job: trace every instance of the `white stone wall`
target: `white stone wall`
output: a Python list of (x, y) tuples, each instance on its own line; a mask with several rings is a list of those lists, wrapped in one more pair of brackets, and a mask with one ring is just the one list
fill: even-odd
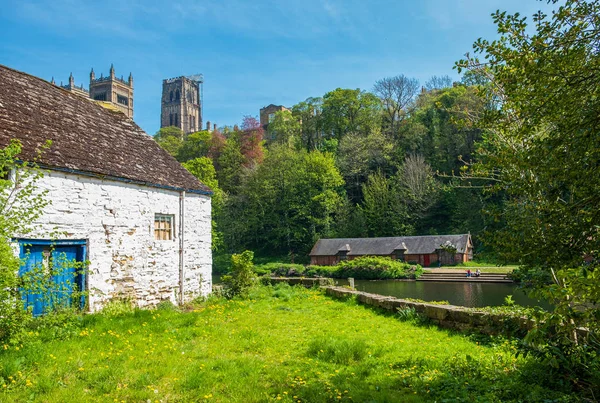
[[(133, 299), (141, 306), (153, 305), (166, 299), (178, 303), (179, 285), (179, 222), (180, 192), (52, 171), (37, 183), (38, 189), (47, 189), (51, 205), (46, 208), (37, 228), (26, 238), (47, 239), (84, 239), (88, 241), (88, 259), (90, 263), (88, 279), (90, 310), (98, 310), (104, 302), (113, 297), (128, 297)], [(184, 204), (184, 293), (186, 302), (198, 295), (207, 295), (212, 289), (211, 220), (211, 202), (209, 196), (186, 193)], [(174, 215), (174, 240), (154, 240), (154, 221), (155, 213)]]

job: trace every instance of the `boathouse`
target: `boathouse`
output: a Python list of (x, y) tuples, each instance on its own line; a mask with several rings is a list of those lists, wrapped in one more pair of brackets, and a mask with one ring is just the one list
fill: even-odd
[(311, 265), (334, 265), (343, 260), (350, 260), (362, 256), (385, 256), (391, 258), (421, 265), (425, 267), (443, 265), (450, 265), (473, 260), (473, 247), (470, 234), (462, 234), (460, 235), (437, 235), (370, 238), (348, 238), (322, 239), (318, 240), (310, 252)]

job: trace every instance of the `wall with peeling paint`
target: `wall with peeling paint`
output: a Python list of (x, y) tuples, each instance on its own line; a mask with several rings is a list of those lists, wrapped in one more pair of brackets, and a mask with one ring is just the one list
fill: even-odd
[[(98, 310), (104, 302), (113, 297), (124, 297), (134, 299), (139, 306), (150, 306), (167, 299), (177, 304), (179, 288), (179, 192), (51, 171), (37, 184), (38, 189), (48, 189), (47, 198), (53, 202), (46, 208), (37, 228), (26, 237), (44, 239), (84, 239), (88, 241), (88, 255), (89, 265), (88, 283), (90, 310)], [(187, 193), (185, 198), (184, 253), (184, 299), (188, 300), (199, 295), (207, 295), (212, 288), (211, 279), (212, 258), (211, 253), (211, 202), (209, 196)], [(160, 241), (154, 239), (154, 221), (155, 213), (174, 215), (175, 239)]]

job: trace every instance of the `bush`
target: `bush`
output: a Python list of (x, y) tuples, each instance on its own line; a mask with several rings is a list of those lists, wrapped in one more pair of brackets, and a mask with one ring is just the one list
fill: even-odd
[(299, 264), (285, 263), (273, 262), (260, 265), (254, 265), (254, 272), (260, 275), (266, 275), (283, 276), (292, 277), (299, 276), (303, 275), (306, 269), (303, 265)]
[(345, 278), (352, 277), (356, 279), (391, 279), (414, 278), (422, 272), (421, 266), (411, 266), (410, 264), (394, 260), (388, 257), (365, 256), (352, 260), (340, 262), (336, 267), (335, 277), (340, 278)]
[(252, 261), (254, 255), (252, 251), (245, 251), (240, 254), (235, 254), (231, 256), (231, 275), (223, 276), (222, 280), (227, 287), (229, 297), (237, 296), (246, 297), (249, 291), (255, 284), (256, 277), (253, 271), (254, 266)]
[(0, 240), (0, 342), (7, 341), (23, 329), (27, 322), (31, 319), (31, 315), (23, 309), (23, 305), (21, 301), (21, 297), (18, 290), (19, 280), (17, 273), (19, 268), (20, 261), (14, 254), (9, 244), (4, 240)]

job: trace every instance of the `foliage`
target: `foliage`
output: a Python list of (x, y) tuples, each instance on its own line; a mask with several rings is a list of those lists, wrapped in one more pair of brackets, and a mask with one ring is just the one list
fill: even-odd
[(208, 157), (200, 157), (187, 161), (182, 164), (184, 167), (204, 184), (208, 186), (213, 192), (211, 199), (212, 216), (211, 223), (211, 229), (212, 235), (211, 239), (212, 243), (212, 250), (215, 251), (222, 245), (222, 234), (218, 229), (216, 221), (214, 217), (218, 217), (220, 215), (225, 203), (225, 194), (219, 187), (218, 181), (216, 178), (216, 172), (214, 168), (213, 163)]
[[(562, 375), (592, 395), (600, 394), (596, 375), (600, 347), (598, 343), (600, 300), (598, 253), (600, 230), (600, 216), (598, 212), (600, 172), (597, 168), (600, 157), (599, 115), (600, 89), (598, 42), (600, 3), (566, 0), (550, 15), (540, 12), (533, 16), (533, 27), (522, 16), (498, 12), (493, 15), (500, 37), (494, 41), (480, 39), (474, 44), (475, 54), (457, 63), (458, 68), (475, 71), (489, 79), (489, 84), (483, 88), (489, 102), (495, 102), (496, 108), (488, 111), (479, 122), (488, 132), (478, 152), (479, 162), (471, 166), (468, 176), (478, 178), (493, 192), (505, 192), (508, 199), (502, 209), (495, 210), (506, 222), (506, 227), (490, 235), (490, 241), (505, 258), (519, 262), (526, 282), (537, 286), (538, 295), (546, 297), (556, 308), (545, 322), (544, 328), (531, 334), (529, 351), (555, 365)], [(576, 329), (581, 326), (589, 328), (589, 337), (578, 337)], [(549, 285), (543, 280), (549, 277), (554, 284)], [(586, 256), (590, 262), (583, 266)]]
[(288, 145), (290, 147), (297, 148), (301, 148), (301, 136), (302, 124), (299, 118), (293, 115), (291, 111), (287, 110), (275, 112), (274, 118), (268, 125), (268, 140), (270, 141)]
[(169, 127), (165, 127), (160, 129), (154, 136), (155, 141), (164, 149), (170, 154), (175, 157), (178, 155), (179, 150), (183, 144), (184, 134), (178, 127), (171, 126)]
[(22, 346), (0, 347), (0, 400), (7, 401), (79, 402), (84, 401), (187, 401), (208, 400), (233, 402), (302, 401), (318, 403), (336, 401), (386, 401), (419, 402), (432, 401), (573, 402), (581, 400), (569, 387), (547, 373), (547, 368), (531, 357), (514, 357), (515, 344), (501, 339), (482, 343), (456, 333), (397, 320), (349, 301), (345, 302), (332, 300), (316, 290), (278, 285), (253, 289), (246, 300), (209, 299), (190, 306), (188, 311), (164, 310), (137, 310), (114, 317), (97, 314), (86, 315), (79, 323), (79, 331), (68, 340), (32, 341)]
[(305, 266), (301, 265), (302, 264), (284, 263), (273, 262), (260, 265), (254, 265), (254, 271), (259, 275), (288, 276), (289, 277), (299, 276), (303, 274), (305, 270)]
[(388, 257), (372, 256), (364, 256), (354, 259), (340, 262), (336, 267), (335, 273), (337, 278), (345, 278), (352, 277), (356, 279), (390, 279), (413, 278), (418, 277), (422, 272), (421, 266), (412, 266), (406, 263), (392, 259)]
[[(25, 327), (30, 317), (23, 309), (19, 288), (28, 286), (18, 275), (18, 270), (21, 262), (15, 256), (10, 244), (11, 236), (25, 236), (33, 230), (35, 221), (40, 217), (44, 209), (50, 202), (46, 200), (47, 190), (38, 190), (36, 184), (43, 175), (43, 171), (39, 169), (35, 160), (31, 162), (18, 160), (22, 149), (21, 144), (18, 140), (12, 140), (7, 146), (0, 150), (0, 192), (0, 341), (6, 341), (12, 338)], [(43, 149), (38, 151), (38, 158), (45, 149), (51, 145), (49, 141)]]
[(207, 157), (211, 148), (212, 136), (210, 132), (206, 131), (200, 131), (186, 135), (184, 140), (178, 150), (176, 156), (179, 162), (183, 162), (191, 160), (196, 158)]
[(401, 75), (384, 78), (377, 81), (374, 86), (374, 92), (381, 100), (383, 107), (385, 117), (385, 121), (384, 125), (388, 127), (388, 133), (392, 136), (396, 136), (398, 127), (407, 116), (419, 89), (419, 85), (418, 80)]
[(380, 115), (378, 112), (381, 107), (381, 101), (373, 94), (356, 89), (356, 90), (338, 88), (323, 95), (322, 114), (322, 126), (325, 137), (340, 140), (347, 134), (353, 133), (366, 135), (380, 126)]
[(252, 262), (254, 255), (252, 251), (247, 250), (240, 254), (233, 254), (231, 257), (231, 270), (230, 275), (224, 276), (222, 277), (223, 282), (228, 288), (228, 296), (232, 297), (234, 296), (245, 297), (251, 288), (257, 283), (253, 269), (253, 262)]
[(409, 235), (413, 232), (413, 228), (409, 224), (407, 204), (405, 201), (407, 197), (397, 185), (379, 172), (368, 177), (367, 183), (362, 185), (363, 201), (359, 208), (366, 222), (367, 232), (370, 237), (377, 237)]
[(309, 152), (302, 150), (296, 151), (284, 145), (273, 144), (262, 164), (248, 172), (236, 195), (228, 198), (223, 225), (226, 235), (226, 242), (234, 251), (246, 248), (251, 248), (278, 254), (305, 254), (317, 239), (328, 234), (331, 230), (333, 215), (341, 201), (339, 192), (342, 180), (331, 155), (317, 151)]

